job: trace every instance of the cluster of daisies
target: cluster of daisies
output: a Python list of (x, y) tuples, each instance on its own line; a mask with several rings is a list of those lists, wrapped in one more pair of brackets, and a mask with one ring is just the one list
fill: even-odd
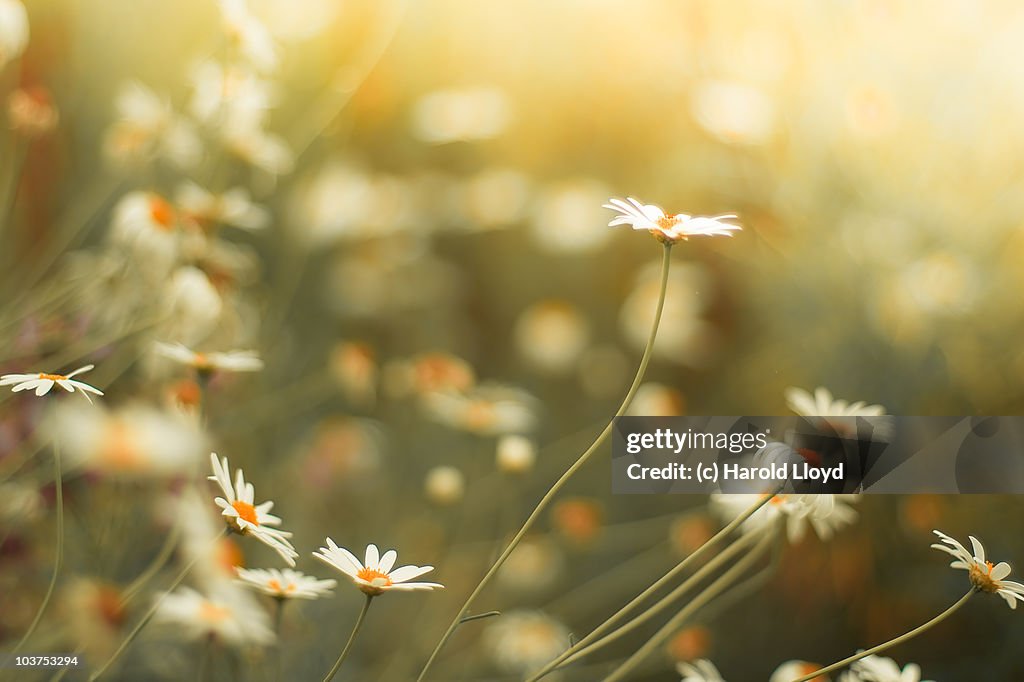
[[(214, 499), (221, 511), (230, 532), (251, 537), (273, 549), (291, 567), (295, 567), (295, 559), (299, 556), (290, 542), (291, 533), (277, 528), (283, 521), (270, 513), (275, 503), (268, 501), (257, 504), (253, 485), (245, 480), (242, 469), (237, 469), (232, 483), (227, 457), (221, 459), (213, 452), (211, 458), (213, 474), (208, 478), (217, 483), (223, 495)], [(327, 546), (312, 555), (342, 572), (363, 592), (369, 596), (377, 596), (387, 591), (429, 590), (444, 587), (438, 583), (412, 581), (413, 579), (432, 571), (434, 567), (409, 565), (396, 568), (397, 552), (391, 549), (381, 554), (376, 545), (368, 544), (362, 561), (347, 549), (340, 547), (328, 536)], [(280, 571), (272, 570), (239, 570), (239, 578), (264, 593), (280, 599), (299, 598), (315, 598), (328, 592), (336, 583), (332, 580), (319, 580), (293, 570)]]

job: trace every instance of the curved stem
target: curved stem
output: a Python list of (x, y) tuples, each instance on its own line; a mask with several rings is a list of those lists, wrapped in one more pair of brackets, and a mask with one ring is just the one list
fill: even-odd
[[(154, 603), (113, 654), (103, 665), (88, 678), (89, 682), (93, 682), (101, 677), (129, 646), (153, 617), (162, 603), (167, 594), (173, 591), (185, 578), (201, 557), (198, 553), (182, 570), (160, 596), (156, 599)], [(228, 532), (227, 527), (225, 530), (217, 536), (216, 540), (223, 538)]]
[(62, 566), (63, 556), (64, 517), (63, 510), (63, 488), (59, 445), (55, 441), (53, 450), (54, 458), (56, 528), (56, 550), (53, 571), (50, 582), (43, 600), (30, 626), (14, 648), (11, 654), (12, 657), (17, 655), (21, 648), (36, 630), (53, 594), (57, 579)]
[(542, 678), (576, 653), (587, 647), (607, 631), (616, 623), (622, 620), (625, 615), (652, 594), (673, 580), (720, 540), (728, 535), (773, 498), (776, 492), (765, 496), (736, 518), (665, 574), (610, 617), (599, 625), (594, 630), (531, 677), (528, 682), (534, 682)]
[(665, 302), (671, 254), (671, 243), (664, 243), (663, 248), (663, 256), (659, 297), (650, 334), (634, 379), (623, 401), (612, 419), (593, 442), (547, 491), (507, 546), (491, 566), (466, 600), (436, 646), (415, 681), (422, 682), (441, 650), (458, 626), (463, 616), (480, 593), (484, 589), (556, 495), (577, 470), (581, 468), (606, 440), (614, 427), (614, 420), (625, 413), (632, 401), (642, 381), (651, 357)]
[(653, 653), (698, 610), (732, 585), (735, 580), (758, 560), (774, 539), (774, 534), (766, 534), (754, 549), (736, 563), (693, 599), (681, 610), (667, 622), (621, 665), (605, 678), (602, 682), (619, 682), (629, 679), (641, 662)]
[(357, 635), (360, 630), (371, 603), (373, 599), (373, 595), (366, 595), (366, 599), (351, 633), (348, 640), (333, 667), (325, 677), (323, 682), (331, 682), (345, 660)]
[(900, 636), (825, 667), (795, 680), (792, 682), (806, 682), (819, 676), (847, 666), (852, 663), (862, 658), (888, 649), (912, 638), (926, 631), (947, 618), (964, 605), (977, 590), (973, 588), (955, 603), (941, 613), (922, 625)]

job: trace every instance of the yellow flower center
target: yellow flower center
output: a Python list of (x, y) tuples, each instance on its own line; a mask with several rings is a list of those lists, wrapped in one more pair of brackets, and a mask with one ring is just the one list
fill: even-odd
[(64, 375), (54, 374), (38, 373), (38, 378), (42, 380), (58, 381), (67, 380), (67, 377)]
[(668, 214), (654, 221), (660, 228), (668, 230), (681, 222), (676, 214)]
[(976, 562), (972, 562), (969, 571), (969, 577), (972, 584), (980, 590), (989, 593), (993, 593), (999, 590), (999, 584), (991, 575), (994, 565), (990, 562), (985, 561), (983, 567)]
[(238, 500), (232, 503), (232, 506), (238, 514), (239, 518), (252, 524), (252, 525), (259, 526), (257, 514), (254, 505)]

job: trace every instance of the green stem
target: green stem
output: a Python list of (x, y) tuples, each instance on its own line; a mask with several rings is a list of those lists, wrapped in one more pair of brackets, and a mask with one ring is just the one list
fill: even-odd
[(373, 595), (366, 595), (366, 599), (351, 633), (348, 640), (333, 667), (325, 677), (323, 682), (331, 682), (345, 660), (357, 635), (360, 630), (371, 603), (373, 599)]
[[(576, 651), (562, 659), (561, 665), (572, 663), (601, 649), (625, 636), (670, 607), (684, 595), (706, 578), (719, 570), (725, 564), (751, 545), (757, 536), (753, 534), (748, 534), (734, 542), (682, 583), (653, 605), (626, 623), (597, 641), (592, 641), (585, 647), (575, 647)], [(533, 679), (539, 679), (540, 675)]]
[(671, 244), (666, 242), (663, 246), (663, 256), (659, 297), (650, 334), (641, 359), (639, 367), (632, 384), (613, 418), (595, 440), (547, 491), (502, 553), (492, 565), (474, 589), (451, 622), (416, 679), (416, 682), (422, 682), (442, 649), (458, 626), (464, 613), (468, 611), (474, 601), (487, 585), (557, 494), (568, 481), (589, 459), (601, 446), (610, 435), (616, 419), (626, 412), (640, 386), (651, 357), (665, 302), (670, 264)]
[[(137, 637), (156, 613), (166, 596), (181, 584), (201, 557), (198, 553), (181, 571), (162, 594), (156, 599), (154, 603), (113, 654), (105, 663), (88, 678), (89, 682), (93, 682), (101, 677), (107, 670), (123, 653)], [(223, 532), (217, 536), (217, 540), (221, 539), (229, 532), (226, 527)]]
[(603, 682), (619, 682), (630, 679), (640, 663), (657, 650), (698, 610), (728, 588), (738, 577), (760, 559), (763, 553), (774, 539), (774, 532), (763, 536), (757, 546), (694, 598), (652, 636), (633, 654), (622, 664), (603, 680)]
[(792, 682), (806, 682), (817, 677), (847, 666), (860, 659), (888, 649), (912, 638), (926, 631), (946, 619), (964, 605), (977, 590), (973, 588), (955, 603), (944, 611), (922, 625), (900, 636), (825, 667)]
[(56, 548), (53, 572), (44, 598), (30, 626), (13, 650), (11, 656), (16, 656), (23, 646), (36, 630), (51, 599), (63, 561), (63, 546), (64, 538), (63, 488), (59, 445), (55, 441), (53, 450), (54, 458), (55, 493), (56, 527)]
[(776, 493), (771, 493), (751, 506), (664, 575), (606, 620), (599, 625), (590, 633), (558, 657), (549, 663), (528, 681), (533, 682), (540, 679), (556, 668), (570, 657), (590, 645), (648, 597), (672, 581), (720, 540), (728, 535), (773, 498)]

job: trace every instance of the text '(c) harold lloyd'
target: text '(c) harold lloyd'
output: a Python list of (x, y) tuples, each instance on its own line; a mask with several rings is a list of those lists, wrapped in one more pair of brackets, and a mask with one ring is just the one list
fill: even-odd
[[(733, 463), (721, 464), (721, 480), (745, 481), (758, 480), (783, 482), (805, 480), (825, 483), (844, 479), (846, 463), (841, 463), (829, 468), (817, 467), (805, 462), (799, 463), (773, 463), (769, 465), (756, 467)], [(697, 478), (694, 466), (674, 463), (659, 467), (646, 467), (636, 462), (627, 467), (627, 476), (632, 480), (692, 480)]]

